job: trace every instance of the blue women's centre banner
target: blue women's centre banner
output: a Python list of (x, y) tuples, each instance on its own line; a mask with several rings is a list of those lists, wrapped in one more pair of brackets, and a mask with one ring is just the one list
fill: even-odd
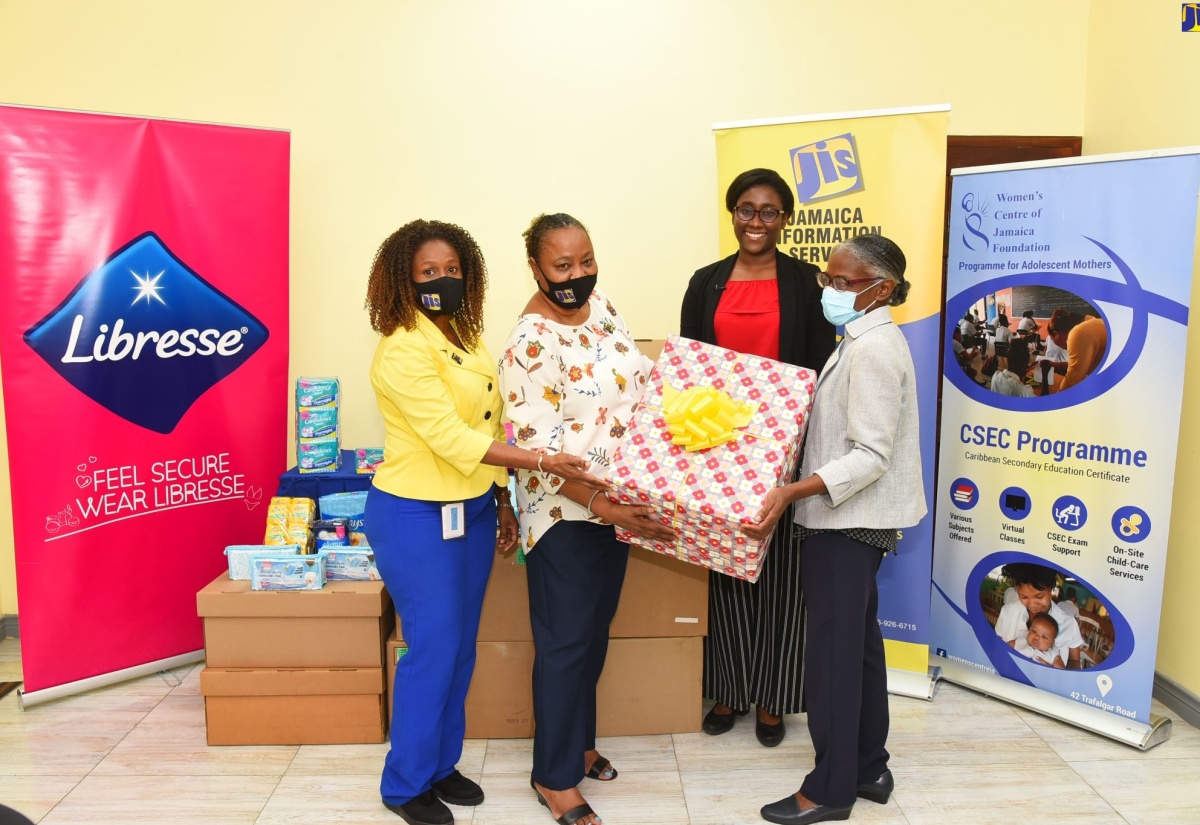
[(931, 647), (944, 664), (946, 677), (1041, 710), (1037, 696), (1042, 691), (1049, 713), (1145, 747), (1147, 740), (1180, 413), (1200, 184), (1200, 148), (962, 171), (954, 177), (949, 240), (940, 468), (937, 490)]

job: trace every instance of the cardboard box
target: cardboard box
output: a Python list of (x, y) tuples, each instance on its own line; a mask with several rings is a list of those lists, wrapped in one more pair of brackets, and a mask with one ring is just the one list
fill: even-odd
[(225, 572), (197, 594), (197, 612), (204, 620), (206, 664), (213, 668), (383, 668), (383, 648), (393, 629), (394, 617), (390, 599), (382, 582), (341, 581), (329, 582), (319, 591), (252, 592), (248, 581), (231, 581)]
[(597, 735), (603, 737), (700, 732), (703, 714), (702, 696), (703, 640), (700, 636), (668, 638), (614, 639), (610, 641), (606, 663), (597, 690)]
[(639, 350), (643, 355), (652, 360), (657, 361), (666, 343), (666, 339), (634, 339)]
[[(702, 717), (703, 638), (698, 636), (645, 639), (611, 639), (604, 672), (598, 687), (598, 736), (618, 736), (700, 732)], [(466, 739), (532, 738), (534, 729), (532, 686), (534, 645), (530, 642), (479, 642), (476, 665), (466, 702)], [(394, 682), (394, 651), (403, 648), (403, 641), (389, 641), (389, 664)]]
[(476, 667), (466, 700), (466, 739), (503, 739), (532, 737), (534, 729), (532, 689), (532, 674), (534, 658), (533, 642), (478, 642)]
[[(708, 570), (634, 546), (631, 551), (620, 602), (610, 630), (611, 638), (629, 638), (708, 635)], [(518, 554), (507, 557), (496, 556), (484, 601), (477, 642), (533, 641), (528, 600), (528, 582), (525, 564), (518, 561)], [(396, 616), (396, 638), (403, 639), (400, 618)]]
[[(663, 349), (638, 408), (607, 472), (615, 487), (609, 497), (617, 501), (648, 504), (657, 511), (656, 519), (675, 528), (680, 538), (673, 544), (652, 541), (619, 529), (618, 536), (658, 552), (749, 581), (756, 581), (771, 538), (758, 543), (740, 532), (740, 525), (753, 519), (770, 489), (788, 482), (797, 466), (817, 376), (813, 371), (671, 335)], [(684, 441), (694, 437), (690, 448)]]
[(351, 669), (219, 669), (208, 667), (200, 673), (201, 693), (205, 699), (207, 741), (209, 745), (375, 744), (385, 741), (383, 670), (379, 668)]

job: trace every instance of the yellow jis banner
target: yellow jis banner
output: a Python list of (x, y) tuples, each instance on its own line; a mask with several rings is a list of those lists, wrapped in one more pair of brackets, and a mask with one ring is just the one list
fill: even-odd
[(718, 179), (716, 206), (720, 216), (722, 257), (735, 253), (738, 248), (725, 202), (726, 189), (738, 174), (752, 168), (772, 168), (794, 187), (796, 206), (781, 234), (779, 251), (824, 269), (836, 244), (862, 233), (881, 234), (894, 240), (905, 253), (911, 289), (907, 302), (892, 313), (909, 342), (917, 374), (921, 446), (926, 499), (931, 511), (919, 525), (904, 530), (895, 556), (885, 559), (878, 575), (880, 598), (878, 618), (885, 638), (891, 692), (930, 697), (935, 685), (929, 673), (929, 623), (935, 435), (946, 180), (946, 145), (949, 105), (833, 114), (715, 125)]

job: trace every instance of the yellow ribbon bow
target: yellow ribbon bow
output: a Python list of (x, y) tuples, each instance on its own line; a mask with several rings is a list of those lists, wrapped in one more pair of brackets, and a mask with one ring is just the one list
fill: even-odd
[(695, 386), (683, 391), (677, 391), (669, 385), (663, 385), (663, 416), (675, 445), (684, 447), (689, 452), (707, 449), (734, 440), (737, 430), (746, 427), (752, 419), (755, 407), (748, 403), (736, 401), (727, 393), (709, 386)]

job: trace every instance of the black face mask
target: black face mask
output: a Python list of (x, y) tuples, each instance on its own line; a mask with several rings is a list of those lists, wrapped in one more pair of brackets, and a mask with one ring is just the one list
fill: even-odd
[(442, 315), (453, 315), (460, 307), (464, 297), (464, 284), (463, 279), (446, 276), (424, 282), (413, 282), (414, 289), (417, 294), (420, 305), (425, 312), (431, 316)]
[(567, 310), (575, 310), (585, 305), (596, 285), (597, 279), (597, 274), (592, 274), (569, 279), (563, 282), (557, 283), (550, 281), (547, 277), (546, 282), (549, 288), (541, 290), (548, 300), (560, 307)]

